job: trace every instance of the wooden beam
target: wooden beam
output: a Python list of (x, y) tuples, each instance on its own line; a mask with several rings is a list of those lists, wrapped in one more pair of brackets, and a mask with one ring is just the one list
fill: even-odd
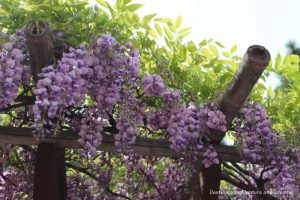
[[(77, 133), (69, 131), (64, 132), (55, 136), (46, 136), (42, 139), (37, 140), (32, 133), (33, 129), (27, 128), (4, 127), (0, 127), (0, 143), (5, 144), (33, 145), (37, 145), (41, 143), (46, 143), (55, 144), (60, 147), (67, 148), (83, 148), (76, 140), (80, 137)], [(178, 154), (170, 148), (170, 142), (166, 141), (166, 140), (137, 137), (136, 142), (132, 147), (133, 152), (139, 154), (156, 156), (167, 157), (178, 157)], [(241, 157), (239, 151), (233, 146), (217, 145), (213, 145), (218, 153), (219, 158), (223, 161), (237, 162), (241, 161)], [(114, 143), (115, 140), (113, 135), (103, 134), (103, 138), (102, 143), (97, 149), (103, 151), (116, 152), (118, 150)], [(200, 155), (204, 152), (206, 148), (200, 151)]]
[(46, 22), (33, 20), (29, 22), (28, 22), (25, 30), (26, 38), (26, 42), (30, 57), (30, 61), (32, 73), (34, 79), (37, 83), (38, 78), (38, 74), (41, 72), (44, 67), (54, 64), (54, 54), (53, 39), (50, 27)]
[[(219, 109), (224, 113), (226, 117), (227, 127), (231, 124), (236, 115), (248, 97), (259, 78), (268, 65), (270, 61), (271, 56), (267, 49), (258, 45), (254, 45), (249, 47), (238, 70), (235, 74), (230, 84), (226, 90), (222, 99), (220, 105)], [(211, 136), (212, 143), (220, 143), (224, 136), (225, 136), (225, 132), (213, 130)]]
[[(254, 45), (249, 47), (238, 70), (234, 76), (229, 86), (226, 90), (222, 99), (220, 102), (219, 110), (220, 108), (226, 117), (227, 128), (229, 127), (238, 112), (242, 106), (265, 69), (268, 65), (271, 57), (267, 49), (258, 45)], [(219, 195), (211, 195), (209, 191), (219, 191), (221, 178), (221, 164), (215, 164), (208, 168), (204, 168), (204, 166), (199, 167), (198, 172), (193, 177), (197, 177), (197, 181), (193, 180), (196, 184), (191, 194), (189, 199), (198, 200), (204, 200), (208, 199), (213, 200), (217, 200)], [(217, 130), (209, 130), (211, 131), (210, 135), (211, 143), (215, 144), (219, 144), (225, 135), (227, 133)]]

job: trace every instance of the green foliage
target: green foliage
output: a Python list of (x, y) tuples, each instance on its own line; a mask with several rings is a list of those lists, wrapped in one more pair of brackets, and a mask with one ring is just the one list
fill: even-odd
[(274, 128), (280, 130), (282, 135), (286, 137), (289, 141), (290, 145), (299, 146), (300, 139), (300, 126), (299, 122), (300, 118), (299, 112), (300, 114), (300, 81), (299, 64), (299, 60), (298, 56), (294, 55), (287, 55), (283, 60), (279, 54), (275, 60), (275, 62), (270, 71), (276, 73), (280, 77), (281, 81), (281, 86), (277, 88), (272, 92), (268, 92), (266, 101), (266, 105), (272, 119)]

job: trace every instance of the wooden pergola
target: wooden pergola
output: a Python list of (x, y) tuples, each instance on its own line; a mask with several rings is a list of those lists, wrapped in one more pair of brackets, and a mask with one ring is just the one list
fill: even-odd
[[(62, 200), (66, 199), (66, 173), (65, 148), (83, 148), (77, 141), (79, 137), (78, 133), (67, 131), (52, 137), (46, 136), (42, 139), (37, 140), (32, 134), (32, 129), (28, 128), (4, 127), (0, 127), (0, 143), (6, 144), (29, 145), (38, 145), (35, 167), (34, 182), (34, 200)], [(243, 61), (220, 101), (219, 108), (226, 116), (227, 127), (231, 124), (236, 114), (242, 106), (256, 83), (270, 61), (270, 53), (262, 46), (255, 45), (249, 47), (243, 59)], [(39, 21), (39, 31), (34, 20), (26, 25), (26, 41), (30, 55), (31, 66), (33, 74), (34, 80), (37, 81), (37, 75), (43, 67), (53, 64), (54, 51), (52, 38), (49, 25), (43, 22)], [(199, 164), (199, 168), (191, 181), (193, 187), (190, 194), (182, 198), (192, 200), (202, 200), (217, 199), (217, 195), (210, 194), (211, 190), (218, 191), (220, 186), (221, 176), (221, 164), (215, 164), (208, 168), (205, 168)], [(175, 151), (171, 150), (169, 141), (138, 137), (132, 148), (134, 153), (147, 155), (167, 157), (178, 157)], [(218, 153), (220, 161), (237, 162), (241, 161), (241, 157), (239, 151), (233, 146), (229, 146), (221, 145), (220, 143), (226, 133), (216, 130), (210, 130), (211, 142)], [(116, 152), (117, 148), (114, 144), (114, 138), (113, 134), (115, 130), (107, 130), (103, 137), (102, 143), (97, 150), (103, 151)], [(6, 109), (13, 109), (17, 107), (34, 104), (35, 98), (31, 96), (20, 96), (16, 99), (15, 103)], [(206, 149), (206, 146), (200, 153), (200, 160), (203, 153)]]

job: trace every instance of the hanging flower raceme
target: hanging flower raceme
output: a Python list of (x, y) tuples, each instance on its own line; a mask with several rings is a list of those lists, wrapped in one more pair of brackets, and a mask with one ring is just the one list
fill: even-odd
[(189, 106), (191, 107), (181, 109), (175, 114), (171, 116), (169, 121), (167, 130), (170, 135), (169, 139), (171, 143), (171, 147), (177, 152), (184, 152), (188, 149), (194, 149), (202, 145), (203, 139), (208, 139), (207, 133), (207, 129), (211, 128), (223, 131), (226, 131), (226, 126), (225, 115), (214, 107), (210, 106), (203, 107)]
[(27, 84), (29, 80), (30, 76), (30, 70), (26, 63), (26, 57), (24, 52), (25, 50), (24, 38), (20, 34), (18, 35), (10, 36), (4, 33), (0, 37), (0, 97), (0, 110), (8, 106), (16, 99), (18, 95), (19, 87), (23, 84)]
[[(257, 175), (257, 181), (260, 176), (263, 180), (267, 180), (265, 188), (275, 189), (279, 192), (274, 195), (280, 198), (294, 199), (296, 194), (300, 192), (299, 183), (299, 177), (297, 178), (300, 167), (300, 156), (295, 156), (295, 159), (290, 159), (291, 151), (286, 151), (280, 147), (283, 141), (279, 136), (278, 132), (274, 131), (271, 126), (271, 122), (265, 109), (258, 103), (249, 103), (244, 106), (240, 117), (236, 121), (236, 129), (237, 145), (242, 148), (240, 149), (244, 159), (243, 163), (260, 162), (262, 165), (253, 165), (252, 173)], [(291, 154), (295, 155), (299, 155), (298, 150)], [(266, 170), (262, 177), (261, 173)], [(293, 191), (288, 193), (285, 191)]]
[(166, 88), (166, 87), (163, 82), (162, 78), (158, 75), (147, 75), (149, 76), (145, 76), (141, 81), (141, 86), (144, 92), (147, 96), (161, 96), (165, 90)]
[(53, 131), (61, 125), (64, 118), (64, 112), (67, 107), (79, 107), (85, 98), (90, 86), (89, 80), (93, 73), (91, 67), (94, 62), (93, 55), (82, 47), (79, 49), (70, 48), (70, 52), (63, 55), (63, 58), (58, 62), (57, 66), (49, 66), (43, 69), (41, 74), (39, 76), (40, 78), (34, 91), (36, 99), (33, 109), (36, 119), (34, 126), (38, 134), (53, 133)]
[[(66, 110), (74, 108), (80, 108), (81, 118), (78, 123), (81, 137), (79, 141), (92, 155), (96, 155), (96, 151), (102, 140), (102, 133), (105, 127), (109, 126), (109, 121), (112, 117), (114, 106), (123, 102), (129, 102), (131, 94), (121, 96), (121, 90), (135, 92), (132, 88), (137, 86), (136, 80), (139, 76), (139, 66), (138, 51), (134, 49), (130, 50), (130, 45), (122, 46), (110, 35), (103, 34), (97, 41), (91, 50), (87, 50), (83, 45), (78, 49), (70, 48), (69, 53), (63, 54), (62, 58), (57, 65), (45, 67), (41, 74), (34, 93), (36, 97), (34, 108), (36, 119), (34, 126), (37, 132), (42, 134), (55, 132), (62, 125), (65, 118)], [(119, 135), (126, 131), (120, 126)], [(70, 123), (75, 124), (72, 120), (70, 118)], [(135, 127), (135, 124), (130, 125)]]
[(271, 122), (268, 118), (268, 115), (266, 111), (259, 103), (255, 103), (251, 104), (250, 103), (245, 105), (242, 111), (242, 118), (236, 120), (236, 130), (237, 144), (243, 147), (242, 149), (242, 153), (245, 159), (248, 159), (252, 161), (259, 161), (263, 160), (267, 158), (273, 159), (275, 154), (279, 151), (279, 144), (282, 144), (282, 142), (278, 135), (278, 133), (273, 130), (271, 126)]

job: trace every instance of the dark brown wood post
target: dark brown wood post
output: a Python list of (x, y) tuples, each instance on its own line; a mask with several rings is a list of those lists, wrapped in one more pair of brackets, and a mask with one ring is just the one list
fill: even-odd
[[(231, 83), (225, 92), (224, 96), (220, 102), (219, 108), (222, 110), (226, 117), (227, 127), (231, 124), (235, 116), (245, 101), (248, 97), (252, 89), (265, 69), (268, 65), (270, 60), (270, 54), (267, 49), (258, 45), (254, 45), (249, 47), (243, 59), (243, 61), (235, 75)], [(215, 164), (208, 168), (200, 167), (199, 171), (194, 175), (195, 180), (193, 180), (193, 190), (188, 199), (193, 200), (216, 200), (218, 197), (218, 195), (212, 192), (219, 192), (221, 177), (221, 164)], [(219, 131), (215, 130), (211, 130), (210, 136), (211, 143), (216, 144), (220, 143), (226, 133)]]
[[(34, 200), (62, 200), (66, 199), (67, 192), (66, 181), (65, 152), (64, 148), (61, 148), (55, 144), (42, 143), (38, 145), (37, 154), (35, 165), (34, 184), (34, 192), (33, 196)], [(44, 22), (40, 21), (38, 22), (34, 21), (30, 21), (26, 27), (26, 43), (29, 51), (32, 73), (34, 81), (37, 82), (38, 78), (37, 74), (41, 72), (42, 68), (52, 64), (54, 64), (54, 50), (52, 37), (50, 28), (48, 24)]]

